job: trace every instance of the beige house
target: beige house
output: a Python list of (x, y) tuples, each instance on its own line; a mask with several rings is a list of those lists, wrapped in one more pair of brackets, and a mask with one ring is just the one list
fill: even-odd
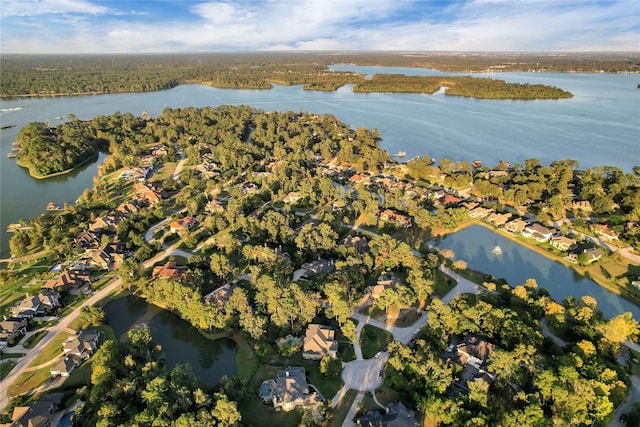
[(551, 246), (562, 251), (566, 251), (568, 250), (576, 244), (576, 240), (563, 236), (555, 236), (551, 238), (550, 242)]
[(334, 359), (338, 350), (338, 343), (335, 339), (335, 331), (329, 327), (317, 324), (309, 324), (304, 338), (302, 358), (316, 360), (321, 359), (324, 355), (328, 355)]
[(518, 233), (522, 233), (527, 225), (528, 224), (524, 221), (520, 219), (515, 219), (511, 221), (510, 221), (503, 226), (505, 230), (515, 234)]

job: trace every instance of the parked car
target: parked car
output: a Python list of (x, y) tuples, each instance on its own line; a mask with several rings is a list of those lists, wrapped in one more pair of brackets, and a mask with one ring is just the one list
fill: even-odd
[(452, 351), (454, 347), (454, 346), (455, 345), (451, 344), (447, 347), (447, 351), (449, 352), (453, 352)]
[(380, 351), (376, 353), (374, 357), (377, 358), (379, 358), (381, 356), (382, 352)]
[(384, 370), (382, 370), (384, 369), (380, 370), (378, 378), (381, 378), (379, 379), (383, 378), (384, 374)]
[(623, 413), (619, 418), (619, 422), (622, 423), (626, 423), (628, 416), (626, 413)]

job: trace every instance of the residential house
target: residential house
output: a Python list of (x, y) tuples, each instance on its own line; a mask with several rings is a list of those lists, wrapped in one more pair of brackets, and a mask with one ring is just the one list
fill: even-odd
[(576, 240), (569, 238), (565, 236), (555, 236), (550, 239), (551, 246), (562, 251), (567, 251), (577, 244)]
[(258, 191), (258, 188), (256, 184), (252, 183), (244, 183), (242, 187), (242, 193), (245, 194), (254, 193)]
[(600, 236), (605, 240), (610, 242), (611, 241), (616, 240), (618, 239), (618, 235), (606, 225), (599, 224), (595, 224), (591, 227), (595, 234), (599, 236)]
[(101, 242), (99, 230), (85, 230), (77, 235), (74, 240), (74, 244), (84, 249), (95, 249), (99, 247)]
[(540, 242), (545, 242), (551, 239), (555, 231), (547, 228), (537, 223), (533, 223), (535, 224), (527, 225), (522, 233), (523, 236), (532, 238)]
[(127, 180), (131, 180), (144, 181), (147, 177), (150, 171), (154, 169), (152, 165), (149, 165), (144, 167), (138, 167), (128, 168), (122, 171), (120, 175), (119, 174), (119, 179)]
[(0, 341), (3, 342), (13, 341), (20, 336), (25, 334), (27, 330), (28, 322), (26, 318), (20, 317), (9, 317), (0, 322)]
[(108, 215), (109, 216), (98, 217), (89, 227), (89, 231), (108, 231), (112, 233), (116, 233), (118, 224), (123, 220), (120, 216)]
[(216, 199), (212, 199), (214, 200), (211, 200), (206, 204), (204, 208), (206, 212), (211, 213), (218, 213), (223, 212), (225, 208), (223, 204), (219, 201)]
[(219, 309), (224, 311), (225, 305), (229, 300), (235, 288), (235, 284), (226, 284), (221, 287), (211, 292), (203, 297), (205, 304), (213, 304)]
[(66, 270), (55, 277), (44, 282), (43, 288), (58, 291), (67, 291), (73, 288), (78, 288), (87, 283), (91, 283), (91, 279), (89, 275), (80, 273), (73, 271)]
[(486, 218), (487, 222), (494, 224), (496, 226), (502, 226), (507, 223), (507, 222), (512, 215), (510, 212), (504, 214), (500, 214), (495, 212), (493, 212)]
[(79, 357), (74, 355), (66, 355), (62, 356), (58, 362), (50, 368), (50, 372), (51, 376), (55, 377), (59, 376), (66, 377), (70, 376), (74, 369), (81, 364), (83, 360)]
[(162, 196), (155, 189), (150, 186), (146, 184), (141, 182), (137, 182), (133, 187), (136, 194), (138, 198), (142, 200), (151, 205), (155, 204), (162, 200)]
[(170, 232), (175, 235), (176, 233), (181, 234), (187, 231), (192, 229), (197, 223), (196, 218), (189, 216), (180, 219), (175, 221), (170, 224)]
[(385, 222), (390, 222), (408, 229), (412, 226), (412, 222), (410, 218), (394, 211), (389, 209), (386, 209), (378, 214), (380, 219)]
[(55, 291), (45, 291), (47, 292), (40, 293), (34, 296), (27, 295), (20, 303), (11, 310), (12, 317), (19, 317), (29, 319), (33, 318), (35, 316), (41, 316), (45, 314), (45, 312), (50, 311), (60, 306), (60, 294)]
[(503, 170), (493, 170), (489, 172), (489, 174), (490, 178), (501, 177), (508, 177), (508, 172)]
[(592, 263), (600, 259), (604, 254), (603, 250), (599, 248), (590, 248), (590, 249), (583, 250), (587, 257), (587, 263)]
[(356, 174), (349, 178), (349, 181), (355, 184), (361, 183), (365, 183), (369, 182), (370, 178), (369, 174), (364, 173), (360, 173), (362, 174)]
[(318, 396), (316, 392), (311, 392), (306, 379), (306, 370), (302, 367), (290, 367), (278, 372), (272, 392), (272, 400), (274, 408), (282, 408), (283, 411), (290, 411), (299, 406), (304, 406), (315, 402)]
[(54, 412), (57, 411), (61, 404), (63, 396), (63, 393), (53, 393), (42, 396), (37, 400), (26, 406), (18, 406), (14, 407), (11, 417), (11, 422), (1, 426), (6, 427), (50, 427)]
[(378, 410), (370, 411), (356, 418), (355, 423), (362, 427), (416, 427), (421, 426), (415, 416), (415, 411), (409, 409), (401, 402), (398, 401), (389, 403), (384, 414)]
[(588, 213), (592, 211), (592, 207), (590, 202), (588, 201), (580, 200), (582, 201), (573, 201), (572, 204), (572, 209), (575, 210), (579, 210), (585, 213)]
[(463, 202), (462, 205), (464, 207), (469, 211), (471, 211), (480, 205), (476, 202)]
[(175, 261), (168, 261), (165, 265), (157, 266), (153, 267), (152, 276), (154, 278), (163, 278), (175, 280), (179, 280), (183, 278), (188, 272), (188, 268), (185, 266), (177, 266)]
[(473, 218), (479, 218), (481, 219), (486, 217), (492, 213), (493, 212), (495, 212), (491, 209), (485, 208), (481, 206), (474, 208), (470, 213), (470, 217)]
[(301, 268), (305, 271), (305, 277), (312, 277), (319, 274), (325, 275), (335, 272), (335, 266), (333, 261), (326, 260), (326, 259), (319, 258), (313, 261), (302, 264)]
[(121, 215), (125, 217), (128, 217), (139, 212), (140, 208), (134, 201), (130, 201), (130, 202), (121, 203), (115, 210), (116, 213)]
[(362, 254), (364, 253), (368, 253), (370, 249), (367, 239), (365, 237), (357, 236), (346, 236), (343, 241), (343, 245), (347, 248), (356, 248), (357, 252)]
[(292, 204), (297, 202), (302, 199), (303, 199), (303, 197), (300, 193), (296, 192), (289, 192), (283, 199), (284, 202), (288, 204)]
[(504, 225), (504, 229), (509, 232), (516, 234), (522, 233), (528, 224), (523, 220), (518, 218), (511, 221), (510, 221)]
[(454, 205), (455, 204), (459, 203), (461, 199), (452, 195), (446, 194), (443, 199), (442, 197), (441, 203), (446, 206)]
[(118, 269), (124, 260), (124, 250), (122, 244), (119, 242), (114, 242), (112, 243), (104, 243), (95, 251), (91, 255), (90, 263), (91, 267), (103, 270), (114, 270)]
[(95, 330), (81, 330), (75, 335), (70, 337), (67, 341), (63, 343), (63, 351), (65, 355), (78, 357), (81, 360), (85, 360), (89, 358), (97, 348), (100, 332)]
[(334, 359), (338, 350), (338, 343), (335, 339), (335, 331), (329, 327), (317, 324), (309, 324), (305, 336), (303, 344), (302, 358), (316, 360), (322, 359), (323, 356), (328, 355)]
[(495, 379), (495, 374), (489, 373), (486, 369), (486, 362), (490, 353), (495, 349), (495, 345), (474, 336), (466, 336), (456, 347), (458, 361), (464, 368), (460, 380), (462, 386), (471, 380), (483, 379), (490, 383)]

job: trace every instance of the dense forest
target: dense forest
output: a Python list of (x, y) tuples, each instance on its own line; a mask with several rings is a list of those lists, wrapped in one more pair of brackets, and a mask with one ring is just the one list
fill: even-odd
[[(503, 161), (491, 169), (443, 159), (436, 166), (427, 156), (399, 165), (378, 144), (380, 132), (361, 127), (353, 129), (332, 115), (301, 112), (268, 112), (245, 106), (167, 108), (155, 119), (118, 113), (75, 124), (85, 137), (101, 141), (109, 151), (92, 188), (85, 191), (74, 206), (46, 213), (17, 230), (10, 243), (13, 255), (48, 249), (62, 265), (86, 255), (75, 238), (98, 218), (111, 215), (116, 207), (137, 197), (131, 182), (117, 178), (121, 168), (137, 166), (143, 157), (153, 156), (154, 173), (146, 183), (164, 194), (163, 200), (123, 219), (114, 230), (103, 230), (100, 242), (119, 241), (128, 253), (119, 270), (124, 288), (174, 312), (204, 333), (231, 334), (243, 343), (256, 368), (249, 388), (242, 378), (222, 381), (215, 391), (208, 390), (180, 368), (167, 371), (150, 335), (143, 330), (132, 333), (124, 353), (109, 341), (96, 353), (90, 382), (75, 393), (88, 402), (82, 420), (88, 425), (232, 425), (239, 422), (256, 425), (266, 420), (245, 420), (251, 413), (236, 409), (259, 404), (254, 390), (279, 367), (303, 360), (275, 343), (289, 334), (301, 336), (310, 322), (329, 325), (342, 337), (339, 354), (343, 363), (357, 334), (352, 312), (381, 275), (392, 272), (399, 280), (375, 299), (371, 312), (392, 317), (406, 310), (426, 309), (429, 321), (412, 346), (391, 342), (385, 385), (401, 394), (403, 400), (439, 425), (603, 425), (627, 394), (627, 371), (617, 361), (624, 341), (638, 334), (638, 324), (627, 313), (605, 321), (593, 298), (554, 300), (531, 279), (522, 284), (487, 279), (479, 296), (464, 295), (445, 305), (438, 299), (450, 288), (438, 267), (448, 261), (444, 253), (429, 250), (416, 236), (437, 228), (454, 228), (469, 218), (469, 210), (460, 204), (447, 205), (434, 201), (435, 190), (472, 187), (473, 199), (502, 211), (507, 201), (528, 206), (541, 219), (561, 218), (572, 210), (572, 195), (590, 201), (597, 217), (606, 220), (617, 215), (618, 225), (637, 220), (640, 205), (639, 178), (608, 166), (579, 171), (577, 161), (565, 160), (542, 166), (535, 158), (513, 166)], [(495, 345), (487, 362), (494, 381), (471, 381), (459, 393), (453, 387), (460, 382), (461, 368), (443, 356), (453, 337), (477, 336)], [(189, 280), (156, 278), (142, 264), (173, 242), (196, 255), (178, 260), (189, 273)], [(145, 241), (144, 232), (163, 219), (171, 221), (187, 215), (194, 217), (197, 227), (175, 234), (159, 228), (152, 243)], [(320, 362), (306, 361), (315, 383), (329, 399), (341, 377), (324, 378)], [(330, 260), (331, 271), (294, 281), (293, 272), (320, 258)], [(203, 296), (240, 277), (225, 301), (204, 301)], [(30, 123), (31, 133), (48, 132), (54, 135), (73, 124), (72, 120), (56, 127)], [(557, 345), (542, 336), (542, 319), (569, 344)], [(347, 245), (344, 237), (365, 237), (353, 225), (366, 228), (367, 250)], [(386, 221), (381, 214), (388, 211), (411, 218), (409, 227)], [(172, 176), (180, 152), (186, 162), (177, 182)], [(369, 178), (368, 186), (351, 178)], [(2, 280), (18, 280), (6, 271)], [(464, 270), (460, 262), (449, 266)]]
[(98, 130), (91, 123), (73, 118), (68, 122), (53, 128), (44, 123), (33, 122), (22, 128), (17, 137), (20, 149), (18, 156), (18, 164), (27, 168), (32, 176), (39, 178), (70, 170), (87, 160), (96, 156), (98, 151), (107, 147), (107, 141), (102, 139), (98, 135)]
[(497, 80), (489, 78), (459, 77), (449, 76), (445, 77), (439, 76), (416, 76), (377, 74), (370, 79), (358, 84), (353, 88), (354, 92), (368, 93), (377, 92), (424, 93), (433, 94), (443, 86), (446, 86), (445, 95), (471, 97), (485, 99), (547, 99), (570, 98), (572, 94), (559, 88), (538, 84), (534, 85), (513, 83), (508, 83), (502, 80)]
[(333, 90), (345, 84), (362, 82), (364, 76), (351, 73), (328, 72), (328, 66), (338, 63), (352, 63), (358, 65), (370, 65), (433, 68), (443, 71), (473, 72), (528, 71), (568, 72), (640, 72), (640, 59), (637, 54), (576, 54), (572, 55), (484, 54), (445, 54), (425, 53), (417, 54), (368, 52), (368, 53), (217, 53), (158, 55), (43, 55), (39, 56), (21, 55), (2, 55), (3, 77), (0, 82), (0, 97), (7, 98), (21, 96), (37, 96), (145, 92), (171, 88), (179, 84), (202, 83), (222, 88), (247, 89), (269, 89), (273, 83), (288, 85), (304, 84), (306, 90)]

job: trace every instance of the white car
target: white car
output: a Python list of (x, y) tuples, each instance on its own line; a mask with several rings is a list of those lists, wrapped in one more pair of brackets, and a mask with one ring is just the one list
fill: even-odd
[(415, 335), (416, 335), (420, 333), (420, 328), (416, 329), (413, 331), (414, 336)]
[(380, 357), (382, 353), (381, 351), (380, 351), (376, 353), (374, 357), (376, 358), (376, 359)]

